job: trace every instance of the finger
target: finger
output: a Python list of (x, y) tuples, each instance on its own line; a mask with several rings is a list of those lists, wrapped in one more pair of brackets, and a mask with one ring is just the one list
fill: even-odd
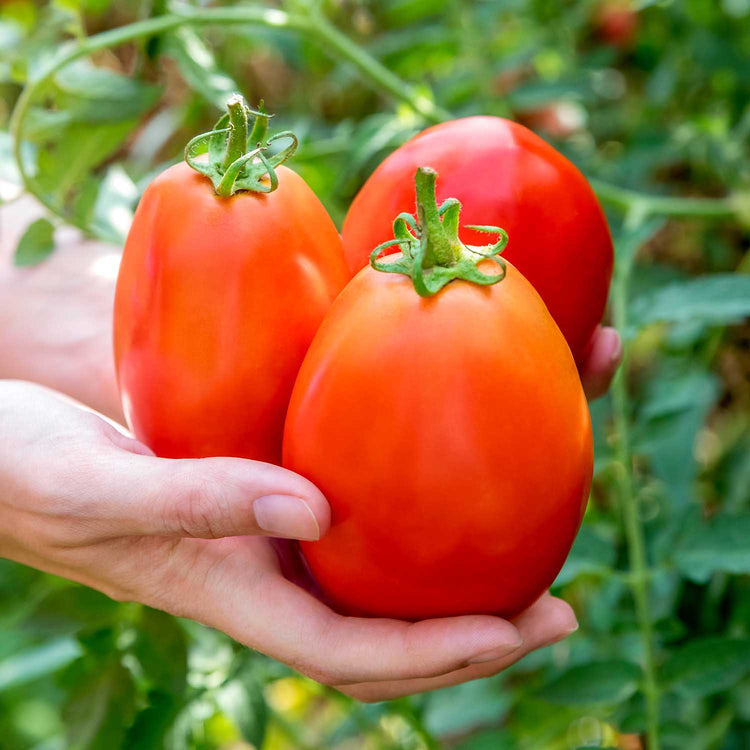
[(221, 537), (255, 535), (311, 540), (319, 539), (330, 526), (330, 509), (324, 497), (312, 483), (295, 473), (271, 464), (235, 458), (163, 459), (146, 455), (136, 442), (122, 436), (112, 439), (119, 449), (110, 466), (102, 467), (100, 488), (109, 502), (96, 515), (111, 513), (109, 528), (118, 535), (148, 535), (215, 539)]
[(589, 401), (593, 400), (602, 396), (606, 393), (622, 358), (622, 341), (616, 329), (609, 327), (599, 326), (594, 334), (588, 355), (580, 370), (584, 390)]
[(365, 703), (393, 699), (407, 695), (451, 686), (471, 680), (492, 676), (514, 664), (530, 652), (557, 642), (568, 636), (577, 629), (577, 622), (571, 607), (564, 601), (546, 594), (533, 605), (513, 621), (523, 640), (523, 644), (518, 650), (500, 658), (479, 664), (470, 665), (432, 678), (363, 683), (352, 685), (336, 685), (338, 690)]
[[(197, 619), (208, 614), (207, 624), (224, 631), (237, 640), (261, 651), (325, 684), (336, 685), (429, 677), (453, 671), (471, 663), (497, 660), (521, 647), (521, 639), (515, 626), (499, 617), (471, 616), (426, 620), (413, 623), (388, 619), (347, 617), (336, 614), (314, 597), (282, 577), (277, 570), (260, 573), (256, 564), (254, 576), (248, 576), (246, 561), (239, 555), (224, 564), (219, 576), (221, 581), (231, 581), (232, 597), (228, 598), (225, 589), (217, 599), (215, 588), (224, 584), (209, 581), (205, 602)], [(217, 610), (217, 601), (224, 602)], [(261, 540), (247, 540), (248, 544)]]

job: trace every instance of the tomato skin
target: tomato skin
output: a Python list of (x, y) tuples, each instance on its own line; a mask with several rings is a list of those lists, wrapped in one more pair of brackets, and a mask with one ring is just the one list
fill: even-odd
[(182, 163), (167, 169), (148, 186), (138, 207), (124, 251), (117, 285), (114, 315), (115, 362), (125, 414), (134, 434), (162, 457), (236, 456), (280, 463), (283, 422), (294, 380), (307, 348), (328, 307), (349, 279), (338, 234), (326, 211), (302, 178), (284, 167), (278, 167), (279, 187), (269, 194), (238, 192), (230, 198), (216, 197), (210, 181)]
[(639, 25), (639, 18), (631, 3), (626, 0), (607, 0), (597, 5), (594, 16), (594, 26), (597, 34), (603, 42), (623, 50), (627, 50), (632, 47), (637, 37)]
[[(430, 166), (439, 173), (438, 203), (451, 196), (462, 203), (462, 224), (498, 225), (509, 233), (509, 244), (503, 256), (512, 262), (537, 289), (564, 335), (578, 364), (584, 360), (593, 331), (603, 316), (612, 272), (613, 247), (605, 216), (588, 182), (573, 164), (538, 136), (516, 123), (498, 117), (476, 116), (443, 123), (425, 130), (388, 156), (375, 170), (355, 198), (345, 219), (342, 235), (347, 262), (353, 274), (365, 266), (374, 247), (391, 238), (392, 219), (400, 212), (414, 212), (413, 177), (417, 166)], [(459, 235), (465, 243), (483, 245), (487, 237), (462, 227)]]
[(315, 482), (332, 507), (332, 528), (321, 541), (301, 545), (310, 570), (333, 607), (345, 614), (413, 619), (479, 613), (512, 617), (530, 605), (553, 581), (570, 549), (585, 509), (592, 471), (592, 435), (587, 406), (570, 351), (537, 293), (510, 263), (504, 280), (488, 288), (455, 280), (431, 298), (418, 297), (408, 277), (364, 269), (348, 285), (330, 309), (305, 358), (294, 389), (285, 427), (284, 465)]

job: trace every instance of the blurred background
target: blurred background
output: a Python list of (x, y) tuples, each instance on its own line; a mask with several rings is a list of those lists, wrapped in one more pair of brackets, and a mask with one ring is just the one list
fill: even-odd
[[(0, 1), (0, 201), (11, 202), (30, 191), (46, 205), (46, 215), (22, 236), (15, 263), (34, 264), (54, 251), (53, 228), (68, 224), (101, 239), (121, 244), (141, 192), (155, 173), (177, 160), (192, 135), (211, 129), (230, 93), (240, 90), (252, 105), (264, 99), (276, 129), (294, 129), (302, 143), (292, 165), (311, 184), (339, 226), (352, 197), (379, 160), (414, 133), (441, 117), (484, 113), (508, 117), (527, 125), (570, 157), (592, 181), (609, 216), (618, 254), (609, 315), (626, 339), (626, 362), (609, 396), (591, 405), (596, 437), (596, 475), (586, 520), (555, 590), (575, 607), (582, 628), (566, 641), (532, 655), (497, 677), (389, 703), (361, 705), (231, 641), (219, 633), (134, 604), (119, 604), (87, 588), (0, 559), (0, 749), (167, 748), (255, 750), (565, 750), (578, 748), (748, 750), (750, 743), (750, 63), (750, 0), (347, 0), (196, 4), (200, 7), (261, 7), (271, 11), (260, 24), (181, 25), (112, 47), (103, 46), (42, 80), (14, 139), (10, 117), (25, 84), (38, 79), (67, 43), (88, 45), (102, 31), (192, 7), (156, 0)], [(16, 143), (27, 174), (22, 180), (14, 155)], [(336, 28), (355, 43), (347, 47)]]

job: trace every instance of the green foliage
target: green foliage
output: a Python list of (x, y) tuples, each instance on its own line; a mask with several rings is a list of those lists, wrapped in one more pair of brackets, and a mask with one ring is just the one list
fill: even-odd
[(54, 251), (54, 241), (53, 236), (54, 228), (48, 219), (42, 218), (31, 223), (22, 236), (17, 247), (14, 260), (15, 265), (20, 266), (33, 265), (41, 261)]
[[(293, 129), (301, 139), (293, 165), (316, 191), (339, 224), (358, 186), (383, 156), (440, 114), (431, 101), (458, 115), (482, 113), (516, 118), (555, 144), (592, 179), (609, 214), (617, 252), (611, 316), (627, 338), (626, 370), (608, 397), (592, 405), (597, 465), (591, 503), (577, 541), (553, 588), (576, 608), (582, 627), (571, 639), (531, 655), (502, 675), (404, 700), (372, 705), (357, 704), (201, 626), (133, 604), (120, 604), (86, 588), (0, 560), (0, 748), (295, 749), (569, 750), (573, 748), (631, 748), (658, 724), (663, 750), (743, 750), (750, 745), (750, 403), (747, 319), (750, 315), (747, 202), (750, 191), (750, 60), (747, 31), (750, 5), (742, 0), (636, 3), (636, 31), (623, 43), (608, 41), (597, 19), (604, 0), (554, 0), (283, 2), (266, 5), (303, 15), (315, 5), (351, 39), (404, 80), (386, 86), (313, 34), (245, 24), (195, 28), (185, 24), (86, 56), (56, 72), (33, 98), (17, 145), (7, 131), (23, 85), (60, 53), (63, 42), (164, 13), (168, 4), (94, 0), (0, 3), (0, 200), (13, 200), (23, 183), (13, 153), (18, 145), (28, 184), (52, 213), (96, 236), (121, 242), (140, 193), (156, 172), (178, 159), (190, 136), (210, 129), (234, 89), (275, 111), (274, 130)], [(15, 262), (32, 265), (53, 251), (52, 222), (42, 218), (25, 231)]]

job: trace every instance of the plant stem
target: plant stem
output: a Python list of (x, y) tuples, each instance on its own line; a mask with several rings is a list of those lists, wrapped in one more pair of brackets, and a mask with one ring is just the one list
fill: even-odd
[(635, 205), (641, 205), (646, 214), (681, 217), (725, 218), (732, 217), (737, 211), (737, 206), (731, 196), (720, 198), (691, 198), (651, 195), (623, 188), (599, 180), (591, 179), (590, 183), (600, 200), (614, 206), (626, 213)]
[(244, 100), (240, 95), (233, 95), (229, 100), (227, 104), (231, 126), (227, 141), (227, 145), (222, 167), (225, 170), (234, 162), (245, 154), (247, 148), (248, 132), (248, 121), (246, 107)]
[[(87, 233), (91, 233), (92, 227), (73, 216), (40, 189), (26, 168), (22, 153), (23, 124), (34, 97), (52, 78), (56, 72), (70, 63), (94, 52), (138, 39), (168, 32), (181, 26), (224, 25), (247, 24), (293, 31), (304, 34), (337, 57), (351, 63), (376, 90), (385, 91), (398, 100), (407, 104), (427, 121), (436, 123), (452, 118), (452, 114), (434, 103), (430, 97), (421, 93), (394, 74), (335, 27), (320, 12), (290, 13), (279, 9), (256, 6), (197, 8), (187, 5), (177, 5), (171, 13), (136, 22), (62, 45), (57, 53), (29, 82), (20, 95), (11, 117), (10, 130), (14, 143), (14, 156), (25, 189), (36, 196), (50, 212)], [(679, 216), (725, 217), (738, 214), (743, 209), (731, 197), (719, 199), (674, 198), (642, 194), (597, 181), (592, 184), (601, 199), (627, 212), (637, 204), (642, 205), (646, 213)]]
[(390, 93), (395, 99), (403, 101), (410, 106), (426, 120), (433, 123), (438, 123), (453, 118), (452, 113), (438, 106), (428, 97), (416, 91), (375, 59), (324, 18), (321, 14), (316, 13), (312, 18), (314, 33), (318, 40), (332, 49), (342, 58), (347, 60), (358, 69), (361, 74), (372, 82), (376, 88)]
[[(643, 527), (638, 515), (637, 502), (632, 479), (632, 456), (630, 438), (627, 381), (628, 347), (625, 343), (622, 363), (612, 383), (612, 393), (615, 429), (615, 448), (617, 467), (616, 483), (628, 550), (630, 573), (628, 579), (634, 598), (637, 619), (644, 651), (644, 675), (643, 690), (646, 701), (648, 750), (660, 750), (659, 721), (660, 691), (657, 678), (654, 651), (654, 641), (649, 598), (649, 574)], [(620, 333), (627, 328), (627, 306), (629, 282), (632, 268), (632, 258), (625, 262), (616, 263), (612, 292), (613, 321)]]
[(459, 257), (459, 244), (457, 232), (451, 237), (448, 227), (444, 226), (441, 220), (436, 200), (436, 183), (437, 173), (429, 167), (418, 167), (415, 179), (417, 213), (422, 236), (427, 243), (423, 264), (423, 268), (430, 268), (436, 265), (447, 266), (455, 264)]
[(58, 52), (25, 86), (14, 108), (10, 124), (10, 130), (14, 144), (14, 155), (25, 190), (34, 195), (53, 214), (90, 235), (92, 228), (68, 212), (40, 189), (27, 169), (22, 152), (24, 122), (34, 97), (52, 78), (63, 67), (94, 52), (146, 37), (164, 33), (182, 26), (251, 24), (271, 28), (282, 28), (304, 34), (354, 65), (376, 90), (385, 90), (399, 100), (407, 103), (428, 121), (437, 122), (451, 117), (450, 113), (437, 107), (428, 97), (420, 94), (351, 41), (322, 16), (290, 13), (278, 9), (255, 6), (216, 8), (194, 8), (190, 6), (180, 6), (172, 13), (139, 21), (79, 40), (73, 40), (61, 46)]

